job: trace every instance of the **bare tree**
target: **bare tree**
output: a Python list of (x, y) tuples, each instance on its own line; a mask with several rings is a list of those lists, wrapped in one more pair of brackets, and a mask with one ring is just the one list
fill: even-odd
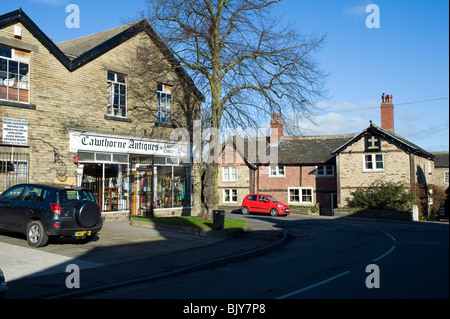
[[(149, 0), (147, 17), (151, 25), (155, 27), (160, 37), (171, 49), (179, 67), (187, 70), (206, 97), (202, 110), (206, 115), (207, 127), (219, 129), (223, 127), (233, 128), (250, 126), (257, 127), (268, 114), (279, 113), (285, 122), (295, 124), (288, 120), (298, 115), (309, 116), (316, 102), (324, 96), (324, 75), (311, 55), (323, 43), (324, 37), (297, 33), (291, 25), (282, 25), (280, 18), (275, 15), (276, 5), (281, 1), (269, 0)], [(214, 160), (206, 162), (203, 191), (205, 209), (203, 217), (210, 219), (218, 204), (217, 178), (218, 170), (218, 154), (220, 139), (211, 135), (209, 143), (211, 152), (208, 156), (215, 156)]]

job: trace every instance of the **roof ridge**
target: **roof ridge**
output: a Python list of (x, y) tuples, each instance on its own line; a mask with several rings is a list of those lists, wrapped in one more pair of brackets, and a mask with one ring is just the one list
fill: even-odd
[(132, 27), (133, 24), (136, 24), (142, 21), (143, 20), (138, 20), (133, 22), (119, 26), (109, 29), (102, 31), (97, 32), (87, 35), (72, 39), (63, 41), (56, 43), (56, 45), (64, 44), (70, 42), (78, 40), (82, 40), (82, 39), (94, 36), (113, 31), (117, 29), (121, 29), (122, 28), (127, 29), (128, 27)]

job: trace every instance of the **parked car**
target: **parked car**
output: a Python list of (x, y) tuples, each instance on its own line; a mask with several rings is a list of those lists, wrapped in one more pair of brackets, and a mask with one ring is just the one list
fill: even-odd
[(90, 240), (102, 229), (103, 221), (101, 214), (101, 209), (95, 198), (93, 191), (87, 188), (58, 185), (32, 184), (19, 184), (8, 189), (0, 195), (0, 228), (25, 234), (29, 245), (33, 247), (40, 247), (46, 245), (50, 236), (72, 237)]
[(0, 270), (0, 299), (6, 299), (7, 295), (7, 291), (8, 287), (6, 281), (6, 280), (3, 273), (1, 269)]
[(249, 212), (265, 213), (269, 213), (273, 216), (282, 215), (288, 215), (290, 212), (290, 208), (288, 205), (278, 201), (271, 196), (267, 194), (250, 194), (245, 197), (241, 206), (241, 210), (244, 215), (251, 213)]

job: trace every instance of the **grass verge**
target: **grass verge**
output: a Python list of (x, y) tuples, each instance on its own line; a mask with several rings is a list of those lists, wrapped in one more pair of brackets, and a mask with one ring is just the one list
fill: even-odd
[[(211, 230), (213, 226), (213, 222), (205, 220), (199, 217), (185, 216), (179, 217), (164, 217), (142, 218), (134, 218), (134, 220), (165, 224), (183, 227), (190, 227), (199, 228), (207, 230)], [(224, 226), (224, 230), (231, 230), (242, 229), (246, 227), (248, 223), (244, 220), (225, 218)]]

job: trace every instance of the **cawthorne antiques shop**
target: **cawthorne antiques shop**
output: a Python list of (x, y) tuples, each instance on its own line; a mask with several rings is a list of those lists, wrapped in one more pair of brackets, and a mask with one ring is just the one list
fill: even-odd
[(77, 164), (77, 184), (93, 189), (96, 193), (104, 211), (130, 211), (131, 215), (146, 215), (150, 213), (169, 214), (180, 214), (191, 205), (191, 165), (184, 161), (188, 156), (188, 146), (167, 141), (155, 140), (143, 140), (142, 138), (117, 136), (107, 136), (94, 133), (70, 132), (70, 151), (76, 154), (73, 162)]

